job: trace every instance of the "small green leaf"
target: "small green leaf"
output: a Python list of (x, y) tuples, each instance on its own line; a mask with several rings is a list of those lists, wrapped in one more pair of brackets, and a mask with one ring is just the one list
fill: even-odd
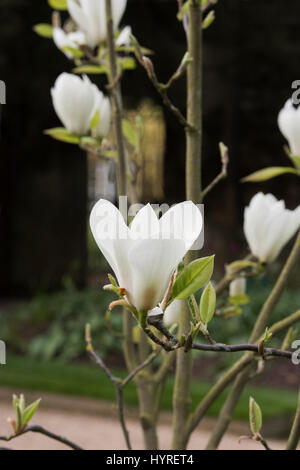
[(95, 148), (99, 146), (99, 141), (96, 139), (92, 137), (88, 136), (85, 136), (80, 139), (80, 143), (82, 146), (86, 146), (93, 147)]
[(297, 170), (300, 170), (300, 157), (298, 156), (296, 156), (290, 155), (290, 159), (291, 159), (294, 165)]
[(51, 24), (41, 23), (40, 24), (36, 24), (33, 28), (33, 29), (39, 36), (47, 38), (52, 38), (53, 36), (53, 27)]
[(70, 133), (64, 128), (52, 128), (54, 129), (49, 129), (44, 131), (45, 134), (48, 135), (57, 140), (62, 141), (67, 143), (78, 144), (80, 143), (80, 137), (76, 135), (74, 135)]
[(127, 141), (135, 148), (137, 147), (138, 143), (138, 137), (136, 132), (133, 126), (129, 120), (123, 119), (122, 122), (122, 127), (123, 133)]
[(229, 302), (233, 305), (237, 306), (241, 305), (245, 305), (249, 303), (249, 297), (245, 294), (240, 294), (238, 295), (237, 295), (229, 297)]
[(272, 337), (272, 332), (270, 332), (268, 326), (265, 330), (263, 338), (263, 342), (265, 346), (268, 342), (269, 342)]
[(177, 18), (180, 22), (181, 20), (182, 22), (183, 16), (188, 14), (189, 6), (189, 2), (190, 4), (189, 0), (187, 0), (183, 5), (180, 10), (178, 14), (177, 13)]
[(40, 403), (41, 399), (39, 399), (37, 400), (28, 406), (27, 406), (22, 415), (22, 418), (23, 426), (27, 424), (31, 419), (35, 413)]
[(205, 18), (202, 24), (202, 28), (205, 29), (206, 29), (214, 22), (215, 18), (215, 13), (213, 10), (209, 12)]
[(188, 303), (189, 307), (193, 320), (195, 324), (199, 321), (199, 311), (197, 303), (194, 295), (188, 297)]
[(48, 0), (48, 3), (53, 9), (58, 10), (66, 10), (68, 9), (67, 4), (67, 0)]
[(105, 65), (98, 66), (96, 65), (86, 65), (82, 66), (76, 67), (72, 70), (74, 72), (72, 73), (83, 74), (108, 74), (109, 72), (109, 66)]
[(25, 408), (25, 398), (23, 394), (21, 394), (19, 400), (19, 405), (21, 412), (22, 414)]
[(22, 413), (20, 408), (20, 404), (18, 402), (16, 409), (16, 432), (19, 433), (22, 429), (23, 425), (22, 418)]
[(216, 302), (216, 293), (210, 281), (202, 293), (202, 294), (200, 302), (200, 315), (202, 322), (206, 325), (211, 321), (213, 317), (215, 312)]
[(96, 112), (92, 119), (90, 124), (90, 128), (91, 130), (95, 129), (98, 125), (99, 124), (100, 116), (99, 111), (96, 111)]
[(280, 175), (288, 173), (297, 174), (298, 174), (296, 169), (289, 167), (270, 167), (255, 172), (246, 177), (241, 180), (243, 182), (259, 182), (266, 181)]
[(62, 47), (62, 50), (66, 52), (70, 52), (73, 56), (75, 58), (82, 58), (84, 55), (83, 51), (82, 51), (79, 49), (68, 46), (64, 46), (66, 47)]
[(250, 426), (251, 430), (254, 435), (259, 433), (261, 429), (262, 425), (262, 415), (260, 407), (252, 397), (250, 397), (249, 404), (249, 418)]
[(172, 297), (175, 299), (185, 299), (197, 291), (207, 283), (210, 279), (212, 275), (214, 266), (214, 255), (209, 257), (201, 258), (196, 260), (185, 266), (176, 279), (173, 285), (172, 292)]
[(108, 274), (108, 278), (111, 283), (114, 287), (119, 288), (118, 284), (115, 278), (110, 274)]
[(132, 328), (132, 334), (133, 342), (136, 344), (138, 344), (140, 339), (140, 334), (141, 330), (139, 326), (137, 324), (136, 326)]
[(136, 63), (135, 59), (131, 57), (126, 57), (128, 58), (123, 58), (119, 60), (119, 62), (123, 70), (132, 70), (136, 68)]
[[(134, 47), (132, 46), (126, 46), (122, 45), (124, 46), (117, 46), (116, 49), (117, 52), (121, 52), (134, 53)], [(143, 55), (152, 55), (153, 53), (153, 51), (149, 49), (142, 47), (141, 46), (141, 51)]]

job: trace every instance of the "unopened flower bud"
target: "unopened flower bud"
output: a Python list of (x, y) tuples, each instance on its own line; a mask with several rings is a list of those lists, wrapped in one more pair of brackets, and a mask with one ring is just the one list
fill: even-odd
[(246, 293), (246, 279), (243, 277), (239, 277), (230, 282), (229, 291), (230, 297), (233, 297), (243, 295)]

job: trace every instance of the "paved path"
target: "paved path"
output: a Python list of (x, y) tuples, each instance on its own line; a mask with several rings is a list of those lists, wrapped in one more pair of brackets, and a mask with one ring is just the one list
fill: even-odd
[[(125, 449), (124, 439), (112, 404), (81, 398), (73, 398), (42, 393), (25, 392), (29, 401), (42, 396), (44, 400), (31, 424), (38, 424), (45, 427), (50, 431), (64, 435), (85, 449), (95, 449), (120, 450)], [(27, 434), (7, 443), (0, 441), (0, 445), (6, 445), (13, 449), (24, 450), (54, 450), (65, 449), (65, 446), (44, 436), (35, 434)], [(261, 449), (260, 444), (249, 440), (244, 440), (238, 443), (238, 435), (244, 434), (248, 432), (246, 425), (235, 424), (231, 432), (224, 438), (220, 447), (222, 449), (234, 449), (238, 450)], [(6, 419), (13, 414), (10, 403), (10, 399), (12, 391), (4, 388), (0, 390), (0, 435), (8, 435), (12, 430)], [(135, 411), (131, 410), (127, 419), (127, 423), (132, 443), (134, 449), (143, 449), (143, 440), (139, 423), (135, 416)], [(209, 428), (213, 425), (212, 420), (206, 420), (202, 428), (194, 432), (190, 441), (189, 449), (195, 450), (204, 449), (209, 436)], [(165, 413), (162, 417), (159, 427), (159, 436), (161, 444), (161, 449), (169, 449), (171, 437), (170, 414)], [(269, 440), (270, 446), (275, 449), (284, 449), (284, 442)]]

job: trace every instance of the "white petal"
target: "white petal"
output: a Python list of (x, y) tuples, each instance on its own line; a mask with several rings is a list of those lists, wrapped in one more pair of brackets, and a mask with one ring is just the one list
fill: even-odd
[(151, 310), (162, 300), (168, 286), (172, 274), (183, 257), (186, 253), (185, 243), (181, 240), (153, 240), (148, 240), (136, 241), (130, 250), (129, 255), (129, 261), (131, 266), (132, 278), (132, 289), (130, 293), (133, 304), (140, 310)]
[(58, 77), (52, 90), (51, 91), (54, 108), (58, 116), (68, 131), (75, 134), (84, 135), (88, 132), (90, 123), (98, 96), (99, 91), (97, 87), (91, 83), (88, 77), (84, 76), (83, 79), (72, 74), (63, 73)]
[(86, 33), (88, 37), (90, 45), (93, 47), (98, 45), (98, 44), (106, 39), (106, 25), (105, 0), (100, 1), (98, 0), (81, 0), (82, 7), (85, 13), (88, 20), (88, 29)]
[(185, 202), (175, 205), (162, 216), (160, 220), (160, 233), (166, 234), (166, 238), (170, 237), (175, 239), (184, 241), (187, 252), (190, 249), (201, 233), (203, 222), (202, 215), (198, 207), (192, 201), (185, 201)]
[(67, 5), (70, 15), (73, 19), (84, 32), (88, 27), (88, 23), (87, 18), (83, 10), (76, 0), (67, 0)]
[(98, 103), (95, 112), (98, 111), (99, 113), (99, 123), (97, 127), (94, 131), (94, 136), (97, 137), (103, 137), (107, 136), (108, 133), (110, 128), (111, 120), (111, 107), (109, 98), (105, 97), (101, 92), (99, 92)]
[(300, 110), (299, 106), (297, 109), (294, 107), (291, 99), (290, 98), (285, 104), (284, 108), (279, 112), (278, 119), (278, 125), (281, 132), (287, 140), (289, 144), (290, 149), (293, 155), (300, 156)]
[(159, 224), (158, 219), (153, 209), (149, 203), (141, 209), (134, 218), (130, 226), (131, 239), (141, 239), (158, 238), (159, 234)]
[(115, 29), (117, 29), (125, 10), (127, 4), (127, 0), (112, 0), (112, 11), (113, 21)]
[(127, 26), (123, 28), (123, 29), (120, 33), (116, 41), (116, 45), (119, 46), (129, 46), (130, 44), (130, 36), (132, 33), (132, 28), (129, 26)]
[(300, 225), (300, 211), (298, 207), (295, 211), (290, 211), (285, 208), (284, 201), (279, 201), (271, 194), (266, 195), (259, 193), (251, 199), (249, 206), (245, 208), (244, 223), (244, 232), (252, 253), (262, 262), (272, 262), (278, 255), (283, 247), (296, 232)]
[(90, 217), (90, 227), (95, 240), (103, 254), (112, 268), (118, 280), (120, 287), (124, 287), (129, 290), (131, 290), (131, 279), (130, 268), (128, 258), (128, 254), (131, 244), (128, 234), (128, 228), (119, 210), (111, 203), (105, 200), (100, 200), (95, 205), (92, 210)]

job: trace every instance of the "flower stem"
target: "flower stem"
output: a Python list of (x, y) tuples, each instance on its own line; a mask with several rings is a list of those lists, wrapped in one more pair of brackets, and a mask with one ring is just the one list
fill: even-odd
[[(187, 68), (187, 121), (190, 125), (185, 128), (186, 132), (186, 199), (191, 200), (195, 203), (200, 203), (202, 190), (201, 177), (202, 124), (202, 19), (201, 0), (190, 0), (189, 4), (188, 21), (188, 52), (191, 62)], [(177, 351), (176, 360), (176, 369), (174, 390), (173, 397), (173, 426), (172, 449), (185, 449), (187, 440), (184, 437), (183, 430), (185, 426), (189, 415), (190, 407), (190, 385), (192, 366), (192, 351), (185, 352), (183, 348)], [(190, 326), (190, 316), (188, 305), (184, 304), (182, 310), (179, 323), (179, 336), (188, 334)]]

